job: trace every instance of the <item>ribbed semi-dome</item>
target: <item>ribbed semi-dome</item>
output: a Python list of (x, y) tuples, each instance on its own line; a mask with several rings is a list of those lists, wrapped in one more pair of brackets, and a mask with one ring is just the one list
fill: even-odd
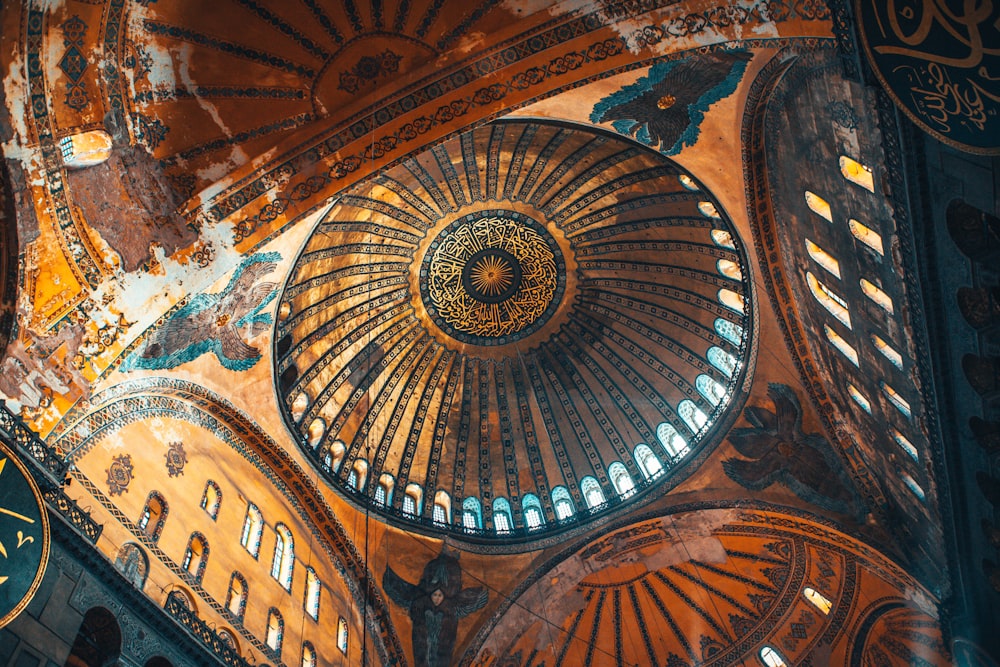
[(305, 244), (284, 290), (276, 334), (275, 375), (286, 418), (298, 442), (336, 490), (380, 516), (429, 531), (449, 531), (470, 541), (523, 542), (619, 509), (675, 475), (671, 471), (701, 445), (728, 406), (747, 344), (745, 261), (732, 228), (720, 215), (714, 199), (675, 163), (634, 143), (589, 129), (537, 122), (503, 121), (474, 130), (423, 153), (344, 193)]

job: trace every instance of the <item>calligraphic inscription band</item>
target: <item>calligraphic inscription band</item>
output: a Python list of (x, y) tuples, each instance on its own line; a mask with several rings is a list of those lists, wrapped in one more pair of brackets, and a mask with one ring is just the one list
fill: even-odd
[(47, 563), (50, 544), (49, 523), (44, 501), (34, 481), (23, 464), (6, 444), (0, 442), (0, 627), (6, 625), (20, 613), (33, 597), (41, 581)]
[(897, 105), (921, 128), (939, 140), (958, 149), (979, 154), (1000, 154), (1000, 2), (955, 3), (944, 0), (856, 0), (857, 15), (867, 56), (880, 81)]

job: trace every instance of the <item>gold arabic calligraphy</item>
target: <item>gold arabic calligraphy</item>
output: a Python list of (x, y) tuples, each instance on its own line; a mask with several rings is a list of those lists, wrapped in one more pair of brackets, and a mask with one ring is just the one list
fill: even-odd
[[(0, 506), (0, 514), (14, 518), (29, 525), (34, 525), (37, 521), (20, 513)], [(26, 544), (34, 543), (35, 537), (31, 535), (25, 535), (23, 530), (17, 530), (16, 534), (17, 542), (15, 549), (19, 549)], [(8, 549), (2, 540), (0, 540), (0, 553), (5, 559), (9, 559)], [(1, 477), (8, 459), (3, 457), (0, 461), (0, 475)], [(9, 576), (0, 576), (0, 587), (9, 580)]]

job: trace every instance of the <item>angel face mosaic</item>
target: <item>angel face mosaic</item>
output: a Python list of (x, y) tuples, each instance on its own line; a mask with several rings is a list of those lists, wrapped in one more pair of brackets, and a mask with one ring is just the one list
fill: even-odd
[(341, 194), (304, 246), (282, 294), (274, 341), (275, 374), (287, 424), (301, 447), (337, 491), (386, 520), (429, 533), (447, 532), (468, 543), (515, 549), (552, 533), (575, 530), (601, 515), (621, 511), (667, 480), (680, 482), (685, 461), (704, 447), (726, 415), (745, 369), (749, 313), (744, 254), (736, 234), (713, 197), (677, 165), (653, 150), (614, 135), (565, 125), (509, 120), (478, 128), (432, 148)]

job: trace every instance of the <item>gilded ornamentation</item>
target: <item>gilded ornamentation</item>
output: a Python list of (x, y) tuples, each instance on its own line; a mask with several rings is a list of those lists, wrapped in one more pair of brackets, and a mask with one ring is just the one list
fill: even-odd
[(542, 324), (557, 301), (563, 278), (563, 263), (560, 251), (547, 231), (535, 221), (514, 212), (488, 211), (476, 216), (467, 216), (445, 229), (433, 243), (424, 262), (421, 287), (428, 310), (443, 330), (462, 341), (489, 344), (481, 339), (492, 339), (501, 343), (508, 342), (505, 337), (532, 333)]
[(119, 495), (127, 491), (129, 485), (133, 478), (133, 467), (130, 455), (126, 454), (122, 454), (114, 457), (110, 466), (106, 471), (107, 475), (107, 483), (109, 495), (114, 496)]
[(900, 108), (925, 131), (953, 147), (975, 153), (1000, 154), (1000, 47), (1000, 3), (949, 3), (944, 0), (920, 0), (902, 3), (887, 3), (882, 0), (856, 0), (858, 23), (869, 61), (883, 85)]

